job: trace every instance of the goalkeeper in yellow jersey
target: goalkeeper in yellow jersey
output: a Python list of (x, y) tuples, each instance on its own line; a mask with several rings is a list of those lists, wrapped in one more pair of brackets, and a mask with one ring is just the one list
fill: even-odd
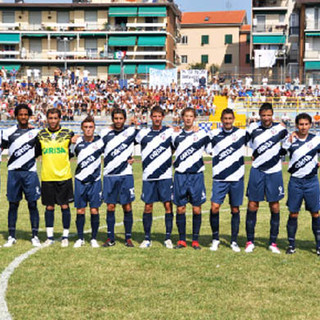
[(74, 134), (72, 130), (60, 127), (61, 111), (55, 107), (47, 111), (47, 119), (48, 127), (40, 131), (37, 138), (36, 151), (38, 155), (42, 155), (41, 184), (41, 190), (42, 204), (46, 206), (45, 215), (45, 220), (47, 236), (47, 240), (45, 244), (50, 245), (54, 243), (54, 212), (56, 204), (60, 206), (62, 213), (63, 231), (61, 245), (63, 247), (67, 247), (69, 243), (68, 239), (71, 217), (69, 203), (74, 201), (71, 168), (69, 158), (69, 147)]

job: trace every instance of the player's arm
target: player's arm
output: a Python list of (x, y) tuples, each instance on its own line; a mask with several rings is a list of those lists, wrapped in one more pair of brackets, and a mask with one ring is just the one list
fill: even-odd
[(36, 158), (42, 155), (42, 151), (41, 144), (39, 136), (39, 134), (38, 134), (35, 140), (35, 156)]

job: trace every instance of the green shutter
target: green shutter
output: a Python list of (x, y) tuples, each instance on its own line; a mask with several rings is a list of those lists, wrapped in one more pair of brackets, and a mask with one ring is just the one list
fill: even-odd
[(308, 36), (312, 36), (310, 37), (315, 36), (320, 36), (320, 33), (316, 33), (318, 32), (314, 33), (307, 33), (304, 35)]
[(138, 46), (146, 47), (151, 46), (157, 47), (161, 47), (165, 46), (166, 38), (166, 36), (142, 36), (138, 37)]
[(20, 42), (20, 34), (0, 34), (0, 43), (3, 44), (15, 44)]
[[(136, 65), (134, 64), (124, 64), (124, 74), (135, 74), (136, 72)], [(108, 73), (111, 74), (120, 74), (121, 72), (121, 66), (119, 64), (109, 65), (109, 69)]]
[(138, 12), (138, 16), (141, 17), (166, 17), (167, 15), (166, 11), (166, 7), (140, 7)]
[(286, 36), (284, 35), (253, 35), (253, 44), (284, 44), (286, 41)]
[(225, 44), (232, 44), (233, 37), (232, 34), (226, 34), (225, 37)]
[(320, 61), (306, 61), (305, 64), (305, 70), (320, 70)]
[(121, 46), (119, 47), (128, 46), (135, 46), (136, 42), (136, 37), (134, 36), (110, 36), (109, 38), (108, 45), (111, 46)]
[(232, 54), (226, 54), (224, 58), (224, 62), (225, 64), (229, 64), (232, 63)]
[(246, 42), (249, 43), (250, 43), (251, 38), (250, 40), (250, 34), (247, 34), (247, 37)]
[(207, 64), (209, 60), (208, 59), (208, 55), (201, 55), (201, 63), (203, 64)]
[(33, 34), (27, 33), (29, 34), (24, 34), (21, 36), (26, 37), (46, 37), (49, 35), (45, 34)]
[(108, 74), (120, 74), (121, 70), (120, 65), (110, 65), (108, 70)]
[(201, 40), (201, 45), (208, 44), (209, 44), (209, 35), (202, 35)]
[(250, 62), (250, 54), (246, 54), (246, 63), (249, 64)]
[(128, 17), (137, 16), (138, 8), (136, 7), (110, 7), (109, 10), (109, 17)]
[(160, 70), (164, 70), (166, 66), (165, 64), (140, 64), (138, 67), (138, 73), (140, 74), (144, 74), (149, 73), (150, 68), (158, 69)]
[(2, 64), (1, 66), (0, 64), (0, 68), (1, 70), (3, 66), (8, 72), (9, 72), (13, 70), (13, 68), (17, 71), (19, 70), (21, 65), (13, 64), (15, 65), (8, 65)]

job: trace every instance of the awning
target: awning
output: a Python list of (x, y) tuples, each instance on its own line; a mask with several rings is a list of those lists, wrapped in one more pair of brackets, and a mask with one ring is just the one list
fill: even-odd
[(167, 15), (166, 11), (166, 7), (140, 7), (138, 12), (138, 16), (141, 17), (166, 17)]
[(253, 44), (285, 44), (286, 40), (286, 36), (284, 35), (253, 35)]
[(320, 61), (306, 61), (305, 64), (305, 70), (320, 70)]
[(17, 72), (19, 70), (21, 65), (13, 64), (15, 65), (0, 65), (0, 69), (2, 69), (3, 66), (8, 72), (9, 72), (13, 70), (14, 68)]
[(102, 37), (106, 37), (106, 33), (81, 33), (80, 36), (83, 37), (89, 36), (87, 37), (95, 36), (100, 37), (98, 36)]
[(159, 70), (163, 70), (167, 67), (166, 66), (165, 64), (140, 64), (138, 67), (138, 72), (136, 73), (140, 74), (144, 74), (149, 73), (150, 68), (159, 69)]
[(138, 8), (136, 7), (110, 7), (109, 10), (109, 17), (128, 17), (137, 16)]
[(62, 37), (60, 38), (67, 37), (76, 37), (76, 34), (66, 34), (54, 33), (50, 35), (52, 36), (50, 37)]
[(46, 37), (49, 35), (47, 34), (33, 34), (29, 33), (27, 34), (22, 34), (23, 37)]
[(316, 33), (307, 33), (304, 35), (308, 36), (312, 36), (310, 37), (314, 36), (316, 37), (320, 36), (320, 33), (318, 32), (314, 32)]
[(20, 42), (20, 34), (0, 34), (0, 43), (3, 44), (15, 44)]
[[(136, 72), (136, 65), (134, 64), (125, 64), (124, 67), (124, 74), (135, 74)], [(121, 68), (119, 64), (114, 64), (109, 66), (108, 74), (120, 74), (121, 70)]]
[(165, 46), (166, 38), (166, 36), (142, 36), (138, 37), (138, 46), (154, 46), (161, 47)]
[(136, 44), (136, 36), (110, 36), (109, 38), (108, 45), (111, 46), (121, 46), (119, 47), (128, 46), (135, 46)]

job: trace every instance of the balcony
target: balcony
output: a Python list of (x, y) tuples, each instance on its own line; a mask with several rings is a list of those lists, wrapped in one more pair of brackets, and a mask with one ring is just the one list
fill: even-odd
[(304, 58), (306, 59), (309, 59), (320, 60), (320, 51), (316, 51), (307, 50), (306, 49), (305, 54)]
[(258, 10), (267, 8), (270, 9), (276, 9), (281, 8), (281, 10), (287, 10), (288, 0), (254, 0), (253, 3), (253, 10)]
[(252, 28), (252, 32), (255, 33), (279, 33), (283, 34), (287, 29), (287, 25), (282, 23), (278, 23), (276, 24), (269, 25), (263, 24), (258, 24), (253, 26)]
[(166, 23), (127, 23), (126, 26), (128, 31), (166, 31)]
[(1, 23), (0, 26), (0, 31), (15, 30), (19, 30), (20, 26), (19, 23)]

